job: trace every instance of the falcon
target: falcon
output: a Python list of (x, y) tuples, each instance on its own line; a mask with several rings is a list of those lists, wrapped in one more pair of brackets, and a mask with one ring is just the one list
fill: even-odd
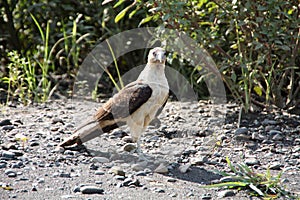
[(144, 69), (140, 74), (137, 80), (127, 85), (100, 107), (93, 117), (76, 129), (73, 135), (63, 141), (63, 142), (58, 145), (62, 147), (70, 146), (75, 144), (79, 145), (92, 139), (104, 133), (107, 133), (120, 126), (127, 124), (130, 130), (130, 133), (133, 141), (137, 143), (137, 151), (141, 153), (140, 144), (140, 138), (143, 132), (144, 132), (151, 121), (156, 118), (165, 104), (168, 98), (169, 90), (168, 82), (165, 75), (165, 63), (166, 59), (165, 50), (159, 47), (150, 50), (148, 56), (148, 61)]

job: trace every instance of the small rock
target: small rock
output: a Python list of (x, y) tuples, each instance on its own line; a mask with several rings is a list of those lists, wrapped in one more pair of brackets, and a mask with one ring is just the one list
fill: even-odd
[(4, 174), (5, 173), (8, 177), (16, 177), (17, 175), (17, 174), (14, 170), (9, 169), (5, 170)]
[(264, 119), (262, 123), (264, 125), (275, 125), (278, 123), (274, 120)]
[(79, 186), (75, 186), (73, 189), (73, 191), (74, 193), (79, 192), (80, 192), (80, 187)]
[(116, 175), (125, 176), (125, 172), (119, 167), (118, 166), (114, 166), (110, 169), (110, 173), (112, 173)]
[(155, 188), (154, 191), (158, 193), (165, 193), (165, 190), (162, 188)]
[(169, 196), (175, 198), (173, 197), (177, 197), (177, 194), (176, 193), (173, 193), (169, 194)]
[(52, 124), (60, 123), (64, 124), (63, 120), (60, 118), (55, 118), (52, 120)]
[(205, 193), (207, 194), (203, 194), (201, 197), (201, 199), (206, 200), (212, 199), (212, 195), (209, 193)]
[[(137, 171), (135, 175), (138, 176), (146, 176), (146, 173), (143, 171), (138, 171), (138, 173)], [(0, 168), (1, 168), (1, 167), (0, 166)]]
[(168, 173), (169, 170), (168, 169), (162, 162), (154, 171), (154, 172), (162, 174), (164, 174)]
[(14, 125), (4, 125), (6, 126), (2, 126), (2, 130), (7, 131), (13, 130), (14, 129)]
[(130, 152), (136, 149), (137, 148), (135, 144), (131, 143), (128, 143), (123, 146), (123, 151)]
[(173, 178), (169, 178), (168, 177), (167, 182), (172, 182), (173, 183), (177, 181), (177, 180)]
[(104, 157), (94, 157), (94, 159), (93, 157), (91, 161), (95, 163), (108, 163), (109, 161), (109, 159)]
[(2, 162), (0, 164), (0, 169), (5, 168), (6, 168), (7, 164)]
[(70, 173), (64, 172), (63, 172), (59, 174), (59, 177), (67, 178), (71, 178), (71, 177)]
[(2, 149), (6, 150), (15, 149), (16, 151), (17, 147), (14, 145), (16, 144), (11, 142), (9, 143), (2, 144)]
[(194, 165), (201, 165), (207, 162), (208, 160), (206, 156), (199, 156), (201, 157), (197, 157), (191, 158), (191, 164)]
[(270, 166), (269, 168), (272, 170), (279, 170), (284, 166), (279, 162), (273, 162)]
[(114, 178), (117, 180), (124, 180), (126, 178), (124, 176), (116, 175)]
[(282, 134), (275, 134), (272, 138), (272, 140), (276, 141), (280, 141), (284, 139), (282, 138), (284, 138)]
[(258, 165), (260, 163), (259, 160), (258, 160), (255, 158), (249, 158), (245, 159), (245, 164), (252, 166), (253, 165)]
[(14, 153), (10, 151), (3, 150), (2, 153), (2, 157), (9, 159), (13, 159), (15, 157), (15, 153)]
[(5, 119), (1, 121), (0, 122), (0, 126), (12, 125), (12, 124), (10, 120), (11, 119)]
[(63, 147), (59, 146), (58, 145), (55, 149), (55, 152), (60, 153), (64, 153), (65, 149)]
[(181, 165), (179, 168), (180, 172), (182, 173), (186, 173), (189, 169), (191, 166), (191, 164), (184, 164), (186, 165)]
[(99, 170), (95, 171), (95, 175), (102, 175), (106, 174), (102, 171)]
[(248, 133), (248, 129), (246, 127), (243, 127), (236, 129), (234, 133), (236, 135), (247, 134)]
[(270, 130), (269, 133), (271, 136), (277, 135), (278, 134), (282, 134), (282, 132), (278, 130)]
[(133, 141), (133, 140), (130, 136), (126, 136), (122, 138), (123, 141), (127, 143), (132, 143)]
[(82, 194), (103, 194), (104, 192), (105, 191), (101, 188), (94, 186), (82, 186), (84, 187), (80, 187), (80, 190)]
[(225, 190), (218, 192), (218, 197), (221, 198), (233, 196), (235, 195), (235, 192), (232, 190)]
[(30, 145), (32, 147), (41, 145), (39, 143), (39, 142), (35, 141), (31, 142)]

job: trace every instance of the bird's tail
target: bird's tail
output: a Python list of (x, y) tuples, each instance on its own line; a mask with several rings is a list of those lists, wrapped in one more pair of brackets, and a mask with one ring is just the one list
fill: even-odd
[(116, 128), (119, 126), (115, 123), (114, 123), (107, 125), (107, 123), (104, 127), (103, 124), (98, 122), (97, 120), (92, 119), (85, 123), (81, 126), (76, 129), (72, 135), (59, 144), (59, 146), (63, 147), (70, 146), (75, 144), (80, 145), (101, 135), (106, 132), (108, 132), (115, 128)]

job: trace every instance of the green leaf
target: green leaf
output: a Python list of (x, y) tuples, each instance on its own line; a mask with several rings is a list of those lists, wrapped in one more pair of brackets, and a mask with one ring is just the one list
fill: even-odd
[(261, 87), (257, 86), (256, 86), (253, 88), (257, 95), (262, 96), (262, 91)]
[(225, 182), (223, 183), (219, 183), (210, 185), (200, 186), (203, 188), (208, 188), (223, 187), (244, 187), (248, 185), (248, 183), (240, 182)]
[(263, 192), (261, 190), (251, 183), (249, 186), (249, 187), (261, 196), (264, 196)]
[(112, 7), (115, 8), (119, 6), (125, 2), (127, 0), (120, 0)]
[(127, 7), (124, 9), (116, 16), (114, 21), (116, 22), (114, 23), (117, 23), (124, 17), (126, 13), (129, 9), (131, 7)]
[(139, 27), (143, 24), (144, 24), (152, 20), (153, 16), (149, 16), (145, 18), (141, 20), (141, 21), (138, 26)]

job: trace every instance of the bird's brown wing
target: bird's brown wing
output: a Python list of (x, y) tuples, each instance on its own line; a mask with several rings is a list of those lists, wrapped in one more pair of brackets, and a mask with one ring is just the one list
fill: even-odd
[(109, 120), (121, 121), (128, 116), (133, 113), (145, 103), (150, 98), (152, 94), (152, 90), (150, 86), (146, 84), (139, 82), (133, 82), (125, 87), (116, 94), (98, 110), (94, 117), (98, 122)]

